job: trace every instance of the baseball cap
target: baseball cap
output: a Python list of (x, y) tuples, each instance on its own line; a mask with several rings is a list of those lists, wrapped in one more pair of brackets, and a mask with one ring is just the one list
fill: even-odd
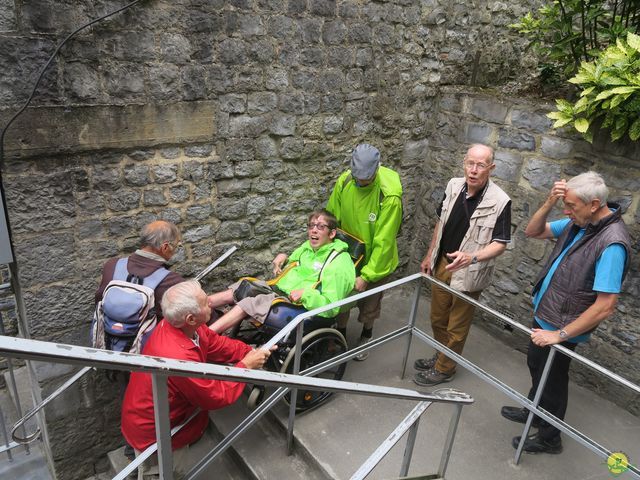
[(354, 178), (361, 180), (369, 179), (373, 177), (380, 163), (380, 153), (377, 148), (369, 144), (360, 144), (352, 151), (351, 168), (351, 173)]

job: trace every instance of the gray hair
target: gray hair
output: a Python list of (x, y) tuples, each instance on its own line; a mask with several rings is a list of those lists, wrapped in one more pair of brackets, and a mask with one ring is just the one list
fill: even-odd
[(196, 280), (188, 280), (170, 287), (163, 296), (161, 303), (161, 307), (164, 317), (168, 323), (177, 328), (181, 328), (186, 324), (185, 319), (188, 314), (198, 314), (201, 308), (198, 302), (197, 296), (202, 290), (200, 283)]
[(140, 247), (150, 247), (158, 249), (166, 242), (168, 243), (175, 244), (179, 241), (181, 235), (176, 225), (170, 222), (159, 220), (150, 223), (144, 226), (141, 232), (140, 241)]
[(593, 171), (589, 171), (574, 177), (568, 181), (566, 185), (567, 189), (571, 189), (582, 202), (588, 203), (596, 199), (600, 200), (601, 206), (606, 206), (609, 192), (608, 188), (600, 174)]

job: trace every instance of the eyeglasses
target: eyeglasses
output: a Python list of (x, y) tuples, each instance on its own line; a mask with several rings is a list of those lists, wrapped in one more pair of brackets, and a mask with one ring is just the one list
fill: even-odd
[(321, 223), (308, 223), (307, 228), (310, 230), (315, 228), (322, 231), (326, 229), (329, 229), (329, 225)]
[(464, 160), (464, 166), (469, 169), (473, 169), (474, 167), (479, 171), (483, 171), (487, 169), (491, 166), (483, 163), (476, 163), (472, 161), (468, 160)]

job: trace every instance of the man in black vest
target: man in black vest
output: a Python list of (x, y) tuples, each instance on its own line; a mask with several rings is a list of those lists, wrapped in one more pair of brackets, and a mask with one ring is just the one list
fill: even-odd
[[(589, 335), (600, 323), (614, 312), (622, 282), (628, 270), (630, 261), (630, 237), (621, 216), (620, 205), (606, 203), (608, 190), (601, 176), (594, 172), (586, 172), (568, 181), (556, 181), (547, 199), (529, 221), (524, 233), (529, 237), (544, 239), (558, 239), (550, 257), (536, 281), (533, 293), (534, 319), (527, 360), (532, 380), (528, 398), (533, 401), (552, 344), (560, 344), (573, 351), (579, 343), (588, 341)], [(539, 406), (562, 421), (567, 408), (570, 358), (558, 352), (551, 366)], [(539, 430), (525, 439), (524, 452), (561, 454), (562, 446), (559, 429), (536, 417), (532, 425)], [(504, 406), (501, 411), (502, 416), (512, 421), (525, 423), (528, 415), (527, 409)], [(560, 198), (565, 202), (563, 212), (569, 218), (548, 223), (547, 217)], [(517, 449), (521, 436), (512, 440), (513, 447)]]

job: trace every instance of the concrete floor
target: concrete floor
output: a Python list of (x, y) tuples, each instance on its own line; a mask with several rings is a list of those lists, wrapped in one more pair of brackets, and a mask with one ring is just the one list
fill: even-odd
[[(475, 404), (464, 407), (446, 478), (451, 480), (488, 479), (496, 480), (535, 479), (591, 480), (613, 478), (603, 460), (583, 446), (565, 435), (563, 440), (564, 452), (559, 455), (523, 455), (519, 465), (514, 465), (511, 438), (522, 433), (522, 425), (507, 421), (500, 416), (500, 406), (514, 403), (506, 395), (464, 369), (459, 369), (454, 380), (440, 386), (456, 388), (473, 395)], [(336, 478), (346, 479), (350, 477), (414, 406), (414, 402), (343, 395), (336, 395), (327, 404), (298, 418), (295, 425), (298, 438)], [(640, 419), (610, 402), (573, 383), (570, 387), (569, 408), (566, 421), (611, 451), (624, 451), (635, 466), (640, 460)], [(524, 355), (495, 339), (483, 329), (473, 327), (465, 348), (465, 357), (523, 394), (528, 391), (530, 380)], [(417, 357), (432, 356), (432, 349), (414, 340), (406, 379), (400, 379), (401, 359), (407, 343), (404, 338), (380, 347), (364, 362), (350, 362), (344, 380), (426, 390), (412, 383), (413, 362)], [(422, 417), (412, 463), (411, 475), (436, 474), (453, 407), (442, 404), (433, 404)], [(374, 333), (380, 335), (406, 324), (410, 299), (394, 293), (385, 298), (382, 317)], [(397, 479), (405, 443), (402, 439), (372, 473), (369, 479)], [(428, 333), (428, 302), (421, 301), (418, 327)], [(349, 326), (348, 339), (354, 344), (361, 328), (353, 319)], [(277, 409), (281, 419), (286, 416), (287, 410), (281, 406)], [(616, 478), (634, 478), (629, 472)]]
[[(605, 462), (580, 444), (564, 436), (564, 452), (559, 455), (524, 455), (519, 465), (514, 464), (511, 437), (521, 434), (521, 425), (506, 421), (499, 415), (500, 405), (514, 404), (507, 396), (464, 369), (459, 370), (454, 380), (443, 385), (467, 392), (475, 398), (475, 404), (464, 407), (446, 478), (450, 480), (494, 479), (499, 480), (603, 480), (614, 478), (607, 468)], [(295, 427), (297, 439), (335, 479), (348, 479), (414, 406), (414, 402), (348, 395), (335, 395), (330, 401), (316, 410), (298, 416)], [(566, 421), (610, 450), (626, 452), (633, 464), (640, 464), (640, 419), (585, 388), (572, 384)], [(522, 393), (529, 389), (529, 378), (524, 355), (494, 338), (484, 329), (473, 327), (464, 352), (465, 356), (482, 368)], [(412, 365), (415, 358), (432, 355), (432, 349), (414, 340), (406, 379), (400, 378), (401, 359), (406, 344), (404, 338), (377, 348), (365, 362), (350, 362), (345, 375), (345, 380), (423, 390), (412, 382)], [(450, 405), (434, 404), (427, 410), (421, 421), (410, 473), (415, 475), (436, 473), (452, 409)], [(8, 462), (5, 455), (0, 455), (0, 479), (49, 480), (43, 458), (36, 449), (30, 456), (16, 449), (14, 462)], [(376, 326), (375, 334), (379, 335), (396, 329), (406, 322), (410, 298), (398, 293), (388, 294), (383, 304), (383, 315)], [(398, 478), (405, 442), (401, 440), (367, 479), (387, 479)], [(428, 301), (421, 301), (417, 326), (428, 333)], [(349, 327), (348, 341), (354, 345), (361, 327), (353, 320)], [(290, 460), (280, 448), (274, 448), (269, 460), (285, 463)], [(282, 420), (286, 417), (287, 409), (280, 404), (275, 411)], [(616, 477), (624, 480), (634, 478), (630, 473)]]

